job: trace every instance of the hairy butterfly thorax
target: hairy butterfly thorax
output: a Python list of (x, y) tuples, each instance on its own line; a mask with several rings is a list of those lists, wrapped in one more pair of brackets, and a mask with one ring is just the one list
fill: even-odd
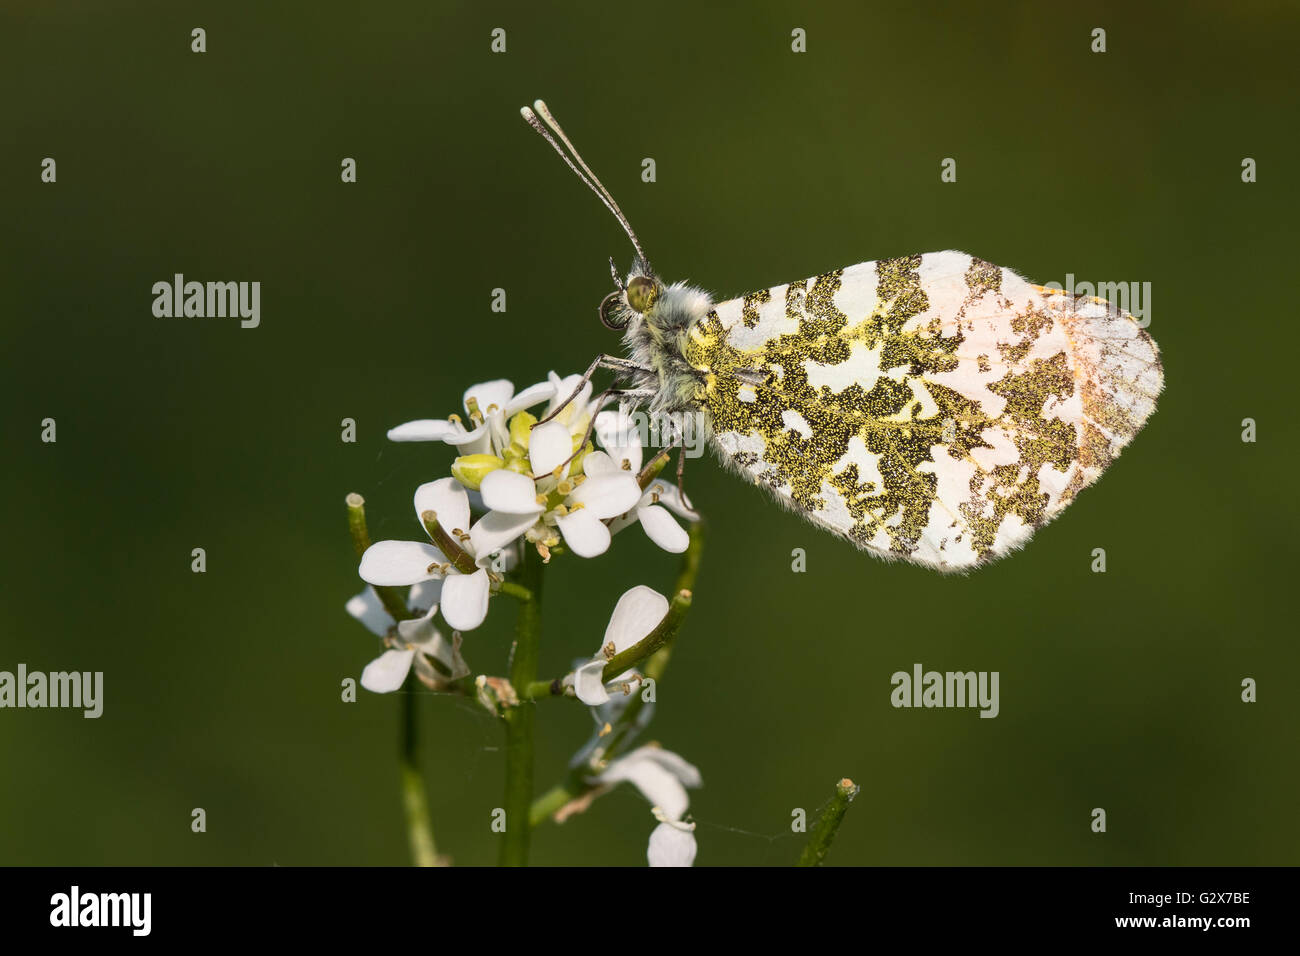
[(691, 330), (704, 318), (713, 306), (707, 293), (681, 282), (666, 286), (652, 274), (629, 276), (628, 290), (622, 294), (625, 347), (631, 360), (648, 371), (638, 371), (633, 378), (641, 387), (655, 390), (649, 402), (651, 413), (670, 414), (699, 410), (705, 393), (706, 375), (688, 362), (685, 353)]
[(628, 356), (598, 355), (582, 382), (604, 368), (617, 380), (599, 398), (649, 407), (651, 413), (698, 416), (722, 462), (810, 521), (883, 558), (907, 560), (944, 571), (967, 570), (1017, 549), (1099, 476), (1144, 425), (1164, 384), (1156, 344), (1133, 315), (1101, 299), (1078, 297), (1028, 282), (1014, 272), (952, 250), (866, 262), (715, 304), (708, 294), (684, 283), (665, 284), (653, 271), (627, 219), (540, 100), (522, 114), (618, 219), (637, 253), (625, 277), (609, 262), (615, 288), (598, 308), (603, 325), (622, 332)]

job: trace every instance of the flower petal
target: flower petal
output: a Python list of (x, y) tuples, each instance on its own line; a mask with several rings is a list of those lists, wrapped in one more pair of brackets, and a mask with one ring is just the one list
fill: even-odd
[(617, 473), (590, 477), (573, 491), (568, 497), (568, 502), (581, 504), (598, 518), (604, 520), (614, 518), (636, 507), (642, 496), (640, 487), (632, 473), (621, 471)]
[(573, 454), (573, 439), (566, 425), (557, 420), (533, 427), (529, 439), (529, 458), (534, 475), (541, 477), (550, 473)]
[(381, 637), (385, 636), (395, 621), (384, 607), (373, 587), (367, 586), (364, 590), (351, 598), (345, 603), (345, 608), (349, 614), (359, 621), (372, 633)]
[(489, 599), (489, 581), (487, 571), (481, 568), (470, 575), (454, 573), (445, 578), (440, 606), (443, 617), (452, 628), (462, 631), (472, 630), (478, 627), (486, 617)]
[[(419, 675), (436, 683), (457, 680), (469, 674), (470, 670), (460, 651), (463, 641), (459, 632), (454, 632), (450, 641), (430, 624), (406, 629), (407, 638), (417, 652), (413, 663)], [(436, 670), (426, 661), (426, 657), (434, 659), (446, 670), (445, 674)], [(417, 622), (402, 622), (402, 625), (413, 624)], [(418, 636), (420, 640), (412, 639)]]
[(389, 430), (386, 437), (393, 441), (440, 441), (445, 443), (458, 445), (471, 443), (485, 433), (485, 426), (480, 426), (472, 431), (467, 431), (461, 424), (444, 419), (425, 419), (404, 423)]
[[(569, 399), (582, 381), (583, 375), (575, 374), (561, 378), (552, 370), (548, 375), (548, 380), (557, 390), (548, 405), (544, 416), (551, 414), (563, 402)], [(572, 415), (582, 410), (589, 400), (592, 392), (592, 384), (587, 381), (578, 395), (562, 415), (566, 420)]]
[(509, 428), (504, 412), (498, 409), (487, 415), (487, 421), (489, 428), (489, 449), (502, 449), (509, 445)]
[(582, 471), (590, 478), (620, 472), (620, 467), (604, 451), (594, 451), (582, 458)]
[(602, 648), (612, 642), (617, 653), (629, 648), (647, 636), (663, 620), (669, 609), (669, 602), (664, 596), (650, 588), (639, 585), (630, 589), (621, 596), (612, 614), (605, 633)]
[(415, 651), (410, 649), (398, 650), (387, 650), (366, 666), (361, 675), (361, 686), (374, 693), (387, 693), (400, 689), (410, 670)]
[(467, 414), (470, 410), (470, 399), (475, 400), (481, 413), (487, 415), (490, 407), (495, 406), (497, 410), (504, 410), (510, 402), (514, 394), (513, 382), (505, 379), (499, 379), (472, 385), (464, 392), (463, 401)]
[(602, 680), (602, 675), (606, 662), (603, 657), (594, 659), (578, 668), (574, 672), (573, 686), (578, 699), (589, 706), (599, 706), (608, 702), (610, 698)]
[(689, 806), (689, 798), (681, 781), (671, 772), (656, 762), (645, 757), (645, 750), (659, 748), (641, 747), (616, 760), (603, 772), (593, 779), (599, 784), (611, 785), (625, 781), (636, 787), (653, 807), (658, 807), (667, 818), (678, 821)]
[(437, 606), (440, 600), (442, 582), (440, 578), (414, 584), (408, 593), (407, 602), (409, 608), (427, 611)]
[(649, 760), (669, 771), (687, 788), (695, 789), (702, 786), (702, 777), (698, 769), (679, 755), (673, 752), (657, 746), (646, 746), (638, 749), (642, 752), (642, 759)]
[(468, 435), (466, 441), (455, 443), (458, 456), (465, 456), (487, 454), (492, 454), (490, 423), (485, 423)]
[(636, 515), (647, 535), (656, 545), (668, 552), (676, 554), (686, 551), (689, 545), (689, 535), (663, 506), (651, 505), (636, 509)]
[(690, 520), (698, 519), (698, 514), (688, 507), (684, 501), (677, 485), (663, 481), (657, 480), (648, 485), (647, 492), (658, 499), (658, 503), (663, 505), (680, 517)]
[(480, 489), (485, 507), (490, 510), (520, 515), (538, 515), (544, 510), (544, 506), (537, 503), (537, 488), (532, 478), (503, 468), (490, 473), (484, 478)]
[(565, 542), (574, 553), (580, 557), (594, 557), (605, 552), (609, 546), (611, 538), (608, 528), (586, 508), (557, 518), (556, 522)]
[(371, 545), (363, 555), (358, 570), (359, 576), (368, 583), (377, 586), (406, 586), (440, 577), (440, 572), (427, 570), (433, 564), (447, 564), (447, 558), (433, 545), (420, 542), (396, 541), (382, 541)]
[(652, 867), (689, 867), (693, 865), (697, 851), (697, 843), (693, 830), (687, 829), (665, 822), (658, 825), (650, 837), (647, 849), (647, 862)]
[(526, 409), (554, 397), (556, 388), (554, 383), (548, 381), (535, 384), (524, 389), (512, 398), (506, 406), (504, 412), (505, 418), (510, 418), (519, 411)]
[(643, 446), (636, 422), (626, 410), (621, 408), (617, 411), (605, 411), (596, 416), (595, 430), (601, 446), (606, 450), (613, 461), (621, 467), (624, 461), (628, 462), (628, 468), (633, 472), (639, 471), (643, 461)]
[(504, 512), (491, 511), (474, 524), (470, 531), (471, 542), (477, 561), (482, 562), (521, 536), (537, 522), (537, 514), (516, 515)]
[(398, 623), (397, 632), (402, 641), (408, 644), (417, 645), (431, 641), (438, 632), (434, 624), (433, 619), (436, 608), (417, 618), (404, 620)]
[(417, 519), (422, 521), (422, 516), (425, 511), (434, 511), (440, 526), (450, 534), (455, 530), (466, 531), (470, 524), (470, 510), (469, 499), (463, 486), (454, 478), (448, 477), (420, 485), (415, 492), (414, 501)]

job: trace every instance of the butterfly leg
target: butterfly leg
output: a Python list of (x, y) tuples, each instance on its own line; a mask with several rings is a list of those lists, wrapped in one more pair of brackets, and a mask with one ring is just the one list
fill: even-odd
[(572, 393), (549, 414), (540, 420), (537, 424), (543, 424), (552, 419), (577, 398), (588, 383), (597, 370), (604, 368), (617, 371), (625, 375), (634, 372), (653, 372), (651, 368), (618, 356), (606, 354), (597, 356), (591, 364)]
[(677, 481), (678, 491), (684, 508), (698, 520), (701, 517), (699, 513), (693, 506), (686, 494), (684, 482), (684, 465), (686, 458), (685, 451), (686, 451), (684, 438), (678, 452), (677, 473)]
[(642, 481), (646, 481), (648, 477), (656, 473), (656, 469), (660, 467), (661, 463), (665, 463), (670, 455), (674, 446), (679, 448), (676, 478), (678, 491), (683, 507), (697, 520), (701, 517), (700, 513), (695, 509), (685, 494), (684, 482), (685, 439), (682, 435), (680, 446), (675, 444), (663, 449), (648, 463), (644, 466), (639, 477)]

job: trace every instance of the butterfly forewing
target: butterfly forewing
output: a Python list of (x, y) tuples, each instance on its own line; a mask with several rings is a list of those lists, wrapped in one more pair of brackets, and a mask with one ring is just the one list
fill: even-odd
[(1131, 315), (1098, 299), (1080, 299), (1032, 285), (1012, 272), (959, 252), (942, 252), (867, 263), (720, 303), (691, 329), (684, 348), (687, 361), (706, 376), (702, 402), (711, 419), (716, 447), (725, 461), (814, 522), (875, 553), (947, 570), (968, 569), (1020, 546), (1094, 480), (1143, 425), (1163, 384), (1156, 345)]

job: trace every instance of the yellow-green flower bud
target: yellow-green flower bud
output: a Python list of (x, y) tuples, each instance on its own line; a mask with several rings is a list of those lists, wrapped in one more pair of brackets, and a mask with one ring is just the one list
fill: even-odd
[(668, 456), (658, 455), (643, 468), (641, 475), (647, 484), (655, 479), (663, 471), (669, 460)]
[(595, 446), (589, 441), (577, 454), (572, 461), (570, 467), (570, 476), (576, 476), (582, 474), (582, 465), (585, 457), (593, 451)]
[(537, 422), (537, 418), (526, 410), (517, 413), (509, 422), (509, 441), (511, 445), (517, 445), (526, 450), (529, 445), (530, 431)]
[(496, 456), (488, 454), (473, 454), (456, 458), (451, 467), (452, 474), (462, 485), (472, 490), (478, 490), (484, 477), (488, 474), (505, 466), (505, 462)]

